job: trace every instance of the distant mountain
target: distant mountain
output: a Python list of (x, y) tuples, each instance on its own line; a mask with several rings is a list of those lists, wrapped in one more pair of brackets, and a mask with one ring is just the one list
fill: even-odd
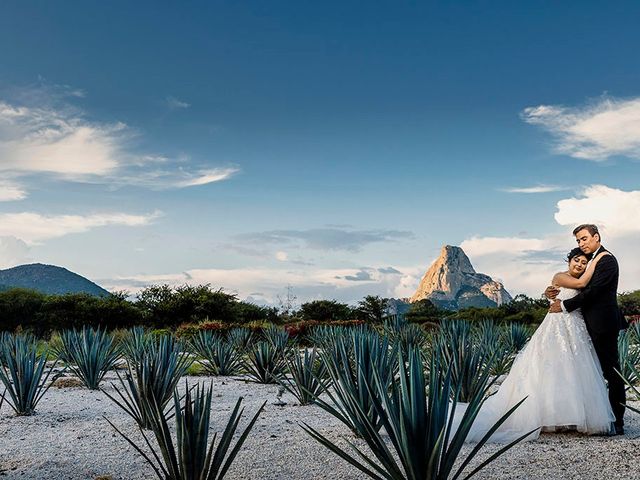
[(0, 290), (4, 290), (17, 287), (31, 289), (47, 294), (86, 293), (97, 296), (104, 296), (109, 295), (108, 291), (87, 279), (62, 267), (37, 263), (33, 264), (22, 265), (0, 271)]
[(445, 245), (442, 249), (440, 255), (427, 271), (422, 279), (418, 288), (409, 301), (414, 302), (425, 298), (431, 300), (437, 307), (453, 310), (468, 307), (493, 307), (512, 300), (511, 295), (506, 291), (501, 283), (493, 280), (490, 276), (476, 272), (462, 248), (455, 246)]

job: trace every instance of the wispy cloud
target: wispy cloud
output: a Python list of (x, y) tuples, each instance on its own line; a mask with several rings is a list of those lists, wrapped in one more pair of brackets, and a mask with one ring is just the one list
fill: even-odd
[(356, 252), (368, 245), (374, 243), (394, 241), (413, 238), (413, 232), (394, 230), (360, 230), (341, 228), (318, 228), (306, 230), (273, 230), (261, 232), (255, 232), (237, 235), (235, 238), (239, 241), (251, 244), (290, 244), (300, 242), (304, 247), (319, 250), (341, 250)]
[(160, 212), (142, 215), (135, 215), (123, 213), (105, 213), (86, 215), (46, 215), (30, 212), (23, 212), (19, 213), (8, 213), (0, 214), (0, 236), (8, 236), (15, 237), (31, 245), (48, 239), (65, 236), (69, 234), (85, 232), (94, 228), (117, 225), (134, 227), (148, 225), (161, 216)]
[(628, 99), (617, 99), (605, 97), (585, 106), (579, 107), (567, 107), (556, 105), (542, 105), (526, 108), (521, 115), (525, 122), (543, 127), (554, 137), (556, 142), (555, 151), (577, 158), (595, 161), (603, 161), (613, 156), (620, 155), (640, 160), (640, 97)]
[(507, 187), (500, 190), (509, 193), (516, 193), (531, 194), (544, 193), (564, 191), (570, 189), (567, 187), (556, 185), (545, 185), (541, 184), (541, 185), (532, 186), (528, 187)]
[(221, 181), (228, 179), (240, 171), (239, 169), (234, 167), (230, 167), (226, 168), (221, 168), (205, 170), (202, 170), (194, 174), (184, 173), (185, 179), (176, 181), (175, 186), (181, 188), (204, 185)]
[(14, 182), (7, 180), (0, 180), (0, 202), (5, 201), (12, 201), (21, 200), (27, 197), (27, 193), (22, 186)]
[(190, 107), (191, 105), (188, 103), (184, 101), (178, 99), (172, 96), (168, 96), (165, 100), (167, 105), (169, 109), (173, 110), (178, 109), (185, 109)]
[(111, 173), (120, 166), (120, 149), (124, 141), (126, 126), (122, 123), (99, 124), (90, 122), (71, 109), (62, 109), (57, 111), (47, 107), (34, 107), (16, 106), (0, 101), (0, 170), (18, 172), (56, 174), (65, 178), (76, 179), (89, 175), (103, 175)]
[[(228, 179), (240, 170), (236, 166), (217, 167), (213, 168), (195, 164), (187, 155), (172, 159), (165, 155), (137, 152), (136, 141), (143, 135), (123, 122), (103, 122), (90, 119), (87, 113), (70, 102), (84, 96), (84, 92), (72, 90), (68, 87), (44, 87), (35, 89), (25, 89), (14, 95), (13, 100), (0, 99), (0, 174), (17, 178), (38, 175), (45, 175), (67, 181), (108, 184), (112, 186), (129, 185), (159, 189), (168, 188), (186, 188), (214, 183)], [(0, 197), (12, 200), (23, 198), (27, 195), (24, 186), (19, 189), (3, 188), (4, 182), (0, 189), (6, 191)], [(184, 108), (189, 105), (172, 97), (174, 108)]]

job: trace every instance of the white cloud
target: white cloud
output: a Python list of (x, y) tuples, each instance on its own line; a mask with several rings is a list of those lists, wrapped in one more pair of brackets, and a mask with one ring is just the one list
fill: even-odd
[(18, 184), (8, 180), (0, 180), (0, 201), (12, 201), (21, 200), (27, 197), (27, 193), (22, 186)]
[(536, 185), (538, 186), (526, 187), (508, 187), (501, 190), (508, 193), (522, 193), (526, 194), (545, 193), (562, 191), (569, 189), (566, 187), (555, 185)]
[(29, 257), (30, 247), (23, 241), (13, 236), (0, 236), (0, 268), (2, 269), (12, 267), (20, 264), (27, 263), (31, 261)]
[(12, 236), (17, 237), (28, 244), (34, 244), (44, 240), (63, 236), (68, 234), (85, 232), (96, 227), (111, 226), (142, 226), (147, 225), (160, 216), (160, 212), (144, 215), (134, 215), (122, 213), (110, 213), (87, 215), (43, 215), (31, 212), (22, 212), (20, 213), (8, 213), (0, 214), (0, 236)]
[(551, 133), (556, 139), (556, 152), (578, 158), (596, 161), (602, 161), (612, 156), (621, 155), (636, 159), (640, 159), (640, 98), (621, 100), (610, 98), (604, 98), (588, 106), (572, 108), (560, 106), (543, 105), (526, 108), (522, 113), (522, 118), (528, 123), (540, 126)]
[(276, 252), (275, 256), (277, 260), (284, 262), (288, 260), (288, 255), (286, 252), (282, 251), (277, 251), (279, 252)]
[(48, 107), (18, 107), (0, 101), (0, 171), (53, 173), (70, 179), (88, 175), (105, 175), (115, 170), (119, 165), (119, 150), (126, 127), (123, 123), (103, 124), (91, 123), (85, 119), (76, 111), (69, 109), (54, 110)]
[(538, 296), (555, 273), (566, 268), (563, 259), (565, 253), (575, 246), (575, 240), (571, 233), (574, 227), (583, 223), (593, 223), (599, 226), (602, 233), (603, 243), (618, 259), (620, 267), (620, 291), (640, 289), (640, 253), (636, 247), (640, 242), (640, 225), (636, 220), (640, 211), (640, 191), (625, 191), (600, 185), (586, 187), (579, 196), (560, 200), (554, 217), (557, 224), (566, 227), (566, 233), (558, 235), (548, 235), (537, 238), (499, 237), (473, 237), (464, 241), (461, 246), (469, 256), (476, 270), (501, 280), (512, 294), (525, 293), (531, 296)]
[(167, 96), (165, 100), (168, 107), (173, 110), (178, 109), (185, 109), (190, 107), (191, 105), (188, 103), (171, 96)]
[(226, 180), (239, 171), (237, 168), (230, 167), (228, 168), (222, 168), (203, 170), (194, 175), (188, 174), (186, 179), (175, 181), (174, 187), (181, 188), (193, 186), (198, 186), (221, 181)]
[[(89, 120), (85, 112), (67, 102), (69, 98), (79, 98), (78, 94), (67, 87), (54, 87), (24, 91), (20, 96), (22, 104), (0, 99), (0, 174), (17, 178), (38, 174), (68, 181), (107, 184), (111, 186), (131, 185), (159, 189), (192, 187), (226, 180), (240, 170), (235, 167), (204, 168), (202, 164), (196, 167), (186, 154), (173, 159), (153, 153), (135, 152), (133, 140), (141, 135), (123, 122), (104, 122)], [(174, 108), (186, 108), (187, 103), (171, 98)], [(12, 195), (6, 194), (11, 200), (18, 195), (15, 191)], [(2, 185), (0, 185), (0, 201), (2, 201)]]
[(557, 205), (558, 210), (555, 216), (556, 222), (561, 225), (573, 227), (583, 223), (594, 223), (603, 229), (603, 235), (608, 234), (616, 237), (640, 232), (640, 223), (638, 219), (640, 215), (640, 190), (632, 191), (625, 191), (608, 187), (603, 185), (593, 185), (584, 189), (580, 198), (570, 198), (559, 201)]

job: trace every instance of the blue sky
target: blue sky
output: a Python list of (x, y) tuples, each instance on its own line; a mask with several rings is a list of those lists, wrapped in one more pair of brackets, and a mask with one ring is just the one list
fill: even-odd
[(0, 30), (0, 267), (35, 261), (63, 265), (112, 289), (135, 289), (153, 282), (209, 282), (259, 302), (274, 302), (290, 283), (301, 300), (329, 297), (352, 302), (368, 293), (408, 297), (443, 244), (463, 245), (477, 269), (504, 281), (509, 292), (536, 294), (562, 265), (562, 253), (573, 245), (570, 232), (575, 224), (591, 220), (603, 226), (604, 240), (622, 262), (622, 289), (638, 288), (639, 256), (634, 252), (640, 230), (629, 220), (640, 206), (640, 80), (638, 2), (587, 2), (558, 4), (550, 2), (461, 2), (457, 4), (398, 2), (202, 2), (167, 5), (156, 2), (3, 2)]

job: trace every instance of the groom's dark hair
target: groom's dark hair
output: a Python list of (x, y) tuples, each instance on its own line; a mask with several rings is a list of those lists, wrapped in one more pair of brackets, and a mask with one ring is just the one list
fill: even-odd
[(575, 236), (579, 232), (582, 230), (586, 230), (591, 234), (589, 235), (593, 236), (597, 233), (601, 242), (602, 238), (600, 234), (597, 226), (593, 224), (583, 224), (576, 227), (573, 231), (573, 235)]

